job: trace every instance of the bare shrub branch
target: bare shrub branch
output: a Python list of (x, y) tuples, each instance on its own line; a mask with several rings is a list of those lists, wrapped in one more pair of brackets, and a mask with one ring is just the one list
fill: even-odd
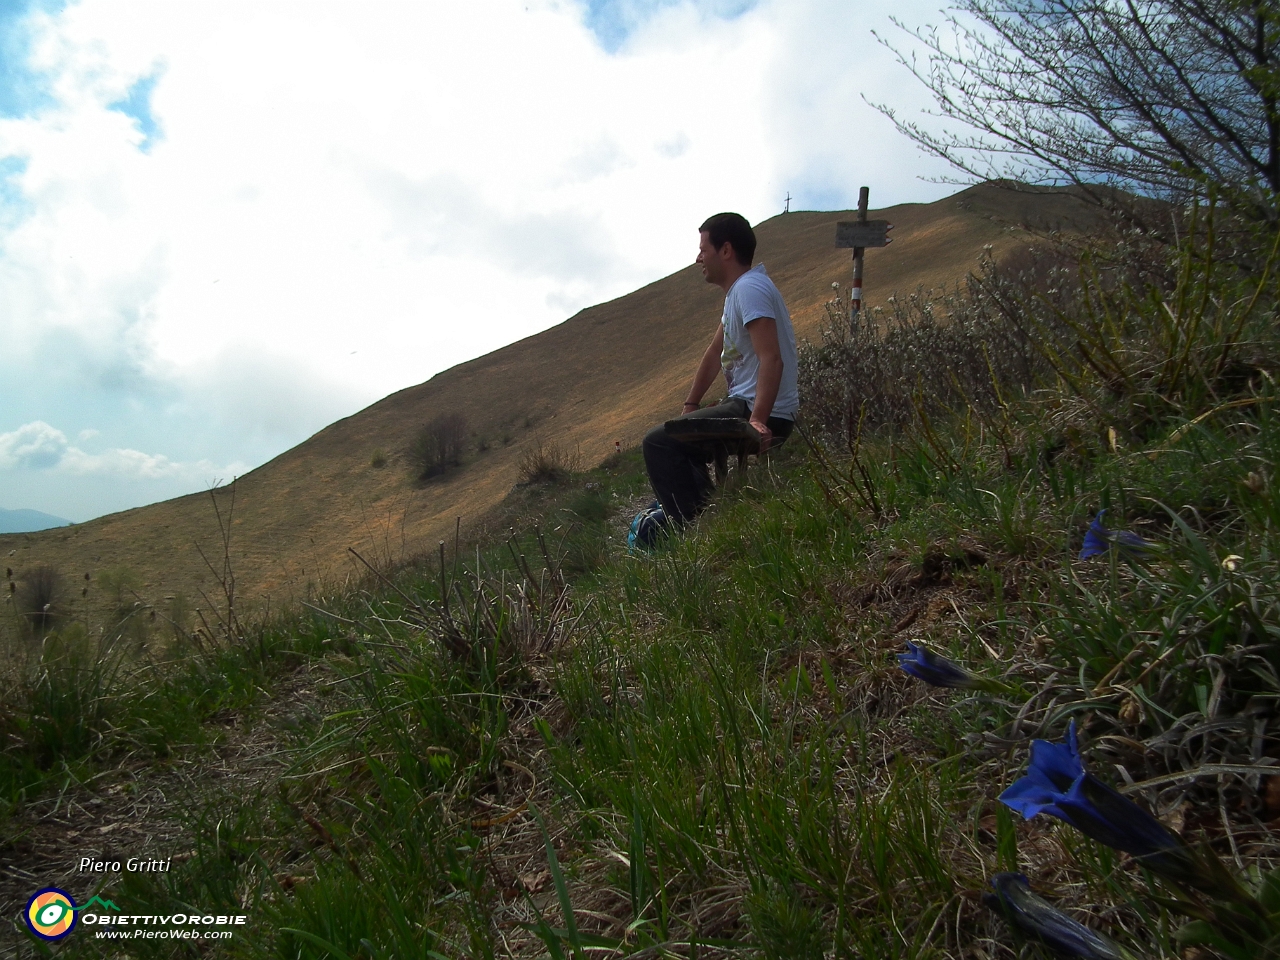
[(457, 412), (436, 416), (424, 426), (414, 439), (408, 451), (408, 458), (416, 478), (421, 481), (435, 477), (460, 464), (464, 453), (467, 433), (467, 422), (465, 417)]
[(50, 565), (41, 564), (28, 571), (22, 576), (14, 597), (17, 609), (25, 624), (38, 636), (42, 636), (52, 629), (59, 615), (58, 604), (61, 597), (62, 578), (57, 569)]
[(960, 0), (942, 28), (905, 29), (923, 46), (923, 61), (880, 38), (933, 94), (938, 116), (967, 128), (936, 133), (926, 124), (900, 119), (886, 105), (877, 105), (909, 138), (969, 176), (1050, 185), (1077, 184), (1108, 205), (1117, 198), (1101, 186), (1179, 202), (1218, 191), (1234, 212), (1275, 225), (1280, 218), (1276, 197), (1280, 187), (1280, 16), (1273, 2), (1250, 0)]

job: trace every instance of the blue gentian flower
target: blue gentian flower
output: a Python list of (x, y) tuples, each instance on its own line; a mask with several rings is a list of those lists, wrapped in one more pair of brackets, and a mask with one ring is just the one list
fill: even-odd
[(1042, 812), (1065, 821), (1088, 836), (1110, 847), (1129, 853), (1154, 872), (1180, 883), (1196, 886), (1206, 883), (1203, 863), (1185, 843), (1145, 810), (1084, 770), (1078, 751), (1075, 725), (1072, 721), (1065, 743), (1033, 740), (1027, 774), (1003, 792), (998, 799), (1028, 820)]
[(975, 676), (964, 668), (921, 644), (913, 644), (909, 639), (904, 653), (897, 654), (897, 665), (917, 679), (934, 686), (942, 686), (952, 690), (985, 690), (991, 694), (1010, 694), (1015, 691), (1008, 685), (992, 678)]
[(957, 664), (922, 645), (907, 641), (907, 652), (896, 655), (899, 665), (906, 673), (931, 685), (945, 688), (982, 690), (990, 693), (1013, 694), (1017, 689), (1000, 681), (975, 675)]
[(1026, 876), (1016, 873), (998, 873), (989, 880), (996, 893), (984, 894), (983, 901), (990, 908), (1000, 913), (1023, 933), (1039, 938), (1063, 956), (1095, 960), (1126, 960), (1127, 954), (1109, 938), (1084, 926), (1031, 891)]
[(1086, 532), (1079, 558), (1086, 559), (1103, 554), (1114, 546), (1131, 551), (1150, 551), (1156, 549), (1155, 544), (1130, 531), (1111, 531), (1103, 525), (1102, 519), (1106, 512), (1105, 508), (1099, 511)]
[(908, 674), (934, 686), (956, 689), (971, 689), (980, 685), (979, 679), (957, 664), (921, 645), (907, 641), (907, 652), (896, 655), (900, 667)]

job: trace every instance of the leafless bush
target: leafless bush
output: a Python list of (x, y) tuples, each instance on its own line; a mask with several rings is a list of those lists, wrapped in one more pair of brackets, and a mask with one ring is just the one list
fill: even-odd
[(467, 434), (467, 420), (461, 413), (436, 415), (418, 434), (409, 448), (408, 459), (418, 480), (426, 480), (439, 475), (460, 464), (464, 453)]
[(577, 449), (571, 451), (553, 442), (546, 442), (540, 437), (536, 437), (533, 446), (525, 448), (519, 459), (519, 483), (524, 485), (536, 483), (553, 483), (568, 479), (570, 475), (581, 470), (581, 456)]
[(820, 344), (802, 350), (800, 368), (807, 420), (813, 433), (842, 445), (861, 432), (885, 425), (904, 426), (951, 413), (997, 411), (1024, 392), (1043, 387), (1061, 388), (1141, 436), (1171, 417), (1187, 419), (1244, 391), (1270, 367), (1277, 339), (1273, 321), (1274, 290), (1267, 280), (1277, 254), (1256, 274), (1215, 256), (1220, 235), (1210, 211), (1193, 211), (1177, 226), (1183, 240), (1172, 245), (1146, 232), (1128, 229), (1101, 240), (1047, 243), (1025, 248), (998, 264), (988, 255), (964, 288), (890, 298), (889, 311), (871, 311), (857, 330), (849, 331), (834, 308)]
[(139, 574), (126, 566), (121, 565), (103, 569), (97, 576), (98, 589), (111, 602), (110, 627), (106, 632), (113, 638), (128, 638), (140, 645), (146, 642), (148, 630), (147, 614), (151, 612), (150, 606), (142, 597), (143, 581)]
[[(201, 595), (217, 622), (218, 630), (211, 628), (200, 609), (196, 613), (201, 619), (204, 636), (211, 641), (220, 634), (227, 642), (235, 642), (245, 639), (237, 611), (236, 581), (231, 556), (231, 535), (233, 529), (237, 482), (234, 478), (228, 487), (213, 486), (209, 492), (218, 526), (222, 549), (221, 564), (215, 565), (197, 542), (196, 549), (206, 566), (214, 576), (222, 594), (223, 604), (216, 603), (202, 588)], [(229, 497), (225, 517), (217, 499), (221, 494)]]
[(33, 568), (22, 576), (15, 593), (15, 601), (18, 613), (33, 632), (43, 636), (52, 629), (58, 616), (58, 603), (61, 597), (61, 576), (55, 568), (45, 563)]
[(841, 439), (859, 428), (907, 424), (922, 413), (929, 416), (968, 406), (990, 409), (1005, 403), (1008, 393), (1028, 389), (1049, 369), (1035, 342), (1036, 330), (1055, 321), (1054, 304), (1066, 298), (1073, 271), (1064, 263), (1046, 261), (1032, 250), (1011, 270), (998, 267), (989, 257), (983, 260), (979, 276), (971, 276), (964, 290), (957, 288), (891, 297), (887, 308), (865, 312), (856, 331), (834, 322), (824, 328), (821, 343), (801, 350), (800, 371), (807, 422), (818, 433)]

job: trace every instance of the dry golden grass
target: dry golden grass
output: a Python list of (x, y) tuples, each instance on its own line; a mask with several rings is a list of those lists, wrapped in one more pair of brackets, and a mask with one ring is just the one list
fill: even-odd
[[(370, 558), (397, 559), (433, 550), (438, 540), (452, 537), (460, 517), (464, 530), (501, 502), (516, 482), (526, 446), (542, 442), (580, 451), (585, 468), (613, 453), (615, 440), (632, 447), (652, 424), (678, 410), (683, 392), (719, 317), (721, 298), (692, 265), (616, 300), (589, 308), (561, 324), (400, 391), (329, 427), (238, 480), (230, 550), (239, 593), (251, 609), (288, 602), (340, 584), (355, 571), (348, 546)], [(181, 592), (201, 606), (220, 589), (196, 547), (219, 565), (223, 549), (209, 493), (199, 493), (46, 532), (0, 536), (0, 561), (19, 573), (45, 563), (57, 567), (76, 588), (63, 604), (71, 615), (98, 614), (93, 581), (82, 598), (84, 575), (124, 565), (141, 576), (143, 598), (156, 605)], [(1094, 215), (1064, 194), (1027, 194), (982, 185), (935, 203), (901, 205), (872, 213), (896, 224), (891, 246), (866, 252), (867, 307), (873, 307), (893, 294), (945, 286), (965, 278), (988, 243), (997, 258), (1035, 239), (1027, 226), (1086, 229)], [(816, 337), (833, 281), (848, 284), (850, 251), (833, 248), (836, 221), (853, 218), (850, 211), (788, 213), (758, 225), (759, 254), (788, 301), (799, 337)], [(413, 484), (402, 454), (421, 425), (435, 415), (459, 411), (490, 445), (463, 467), (427, 485)], [(382, 469), (370, 464), (379, 449), (390, 459)]]

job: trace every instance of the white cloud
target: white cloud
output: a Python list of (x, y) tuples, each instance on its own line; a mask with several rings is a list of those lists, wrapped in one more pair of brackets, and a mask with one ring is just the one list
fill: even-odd
[(60, 465), (69, 472), (86, 475), (108, 473), (152, 479), (172, 476), (181, 470), (181, 466), (172, 462), (165, 455), (150, 455), (137, 450), (125, 449), (110, 450), (100, 454), (89, 454), (73, 446), (67, 450)]
[[(33, 421), (7, 433), (0, 433), (0, 471), (53, 471), (80, 476), (103, 475), (152, 480), (160, 479), (201, 480), (214, 475), (231, 476), (247, 471), (244, 463), (236, 463), (220, 468), (207, 460), (190, 463), (175, 462), (163, 454), (149, 454), (138, 450), (115, 448), (96, 453), (89, 453), (69, 443), (64, 432), (42, 421)], [(81, 433), (92, 435), (97, 431), (87, 430)]]
[(669, 159), (677, 159), (689, 150), (691, 143), (690, 138), (682, 131), (678, 131), (674, 136), (655, 144), (655, 150), (663, 156)]
[(181, 480), (189, 483), (206, 484), (214, 477), (231, 477), (247, 472), (246, 465), (239, 463), (219, 467), (208, 460), (186, 463), (173, 461), (163, 454), (149, 454), (133, 449), (112, 449), (92, 455), (74, 447), (68, 447), (59, 465), (60, 469), (72, 474), (85, 475), (107, 475), (148, 480)]
[(67, 437), (62, 432), (42, 421), (35, 421), (24, 425), (12, 432), (0, 434), (0, 468), (18, 468), (41, 469), (54, 467), (59, 464), (68, 448)]
[[(608, 50), (588, 28), (585, 4), (560, 0), (471, 0), (465, 3), (190, 3), (86, 0), (36, 17), (32, 66), (48, 76), (50, 104), (30, 115), (0, 118), (0, 153), (25, 165), (9, 179), (10, 206), (0, 214), (0, 403), (27, 421), (98, 428), (107, 453), (62, 456), (86, 470), (172, 481), (164, 495), (180, 494), (199, 461), (258, 463), (381, 396), (564, 319), (580, 308), (627, 292), (693, 260), (697, 226), (709, 212), (736, 208), (755, 222), (780, 210), (786, 191), (815, 202), (851, 204), (861, 182), (872, 182), (874, 205), (933, 198), (946, 191), (914, 180), (929, 165), (860, 99), (863, 90), (890, 101), (912, 83), (868, 34), (886, 22), (882, 4), (828, 0), (628, 0), (612, 13)], [(894, 13), (933, 12), (923, 0), (903, 0)], [(57, 439), (43, 434), (33, 454), (53, 457)], [(65, 503), (21, 504), (79, 516)]]

